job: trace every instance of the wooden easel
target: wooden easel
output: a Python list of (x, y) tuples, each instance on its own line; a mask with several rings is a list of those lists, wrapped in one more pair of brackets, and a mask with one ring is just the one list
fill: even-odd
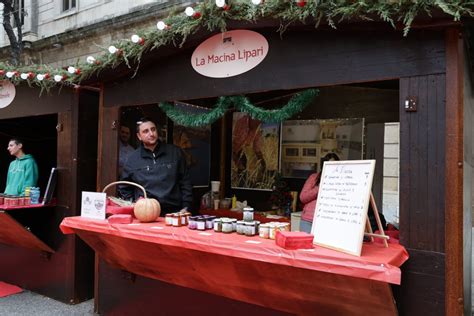
[(366, 227), (366, 231), (364, 235), (370, 237), (372, 242), (374, 242), (374, 237), (378, 238), (382, 238), (384, 243), (385, 247), (388, 247), (388, 242), (387, 242), (390, 238), (390, 237), (386, 235), (382, 226), (378, 211), (372, 191), (370, 194), (370, 198), (369, 202), (372, 207), (377, 224), (380, 234), (377, 234), (373, 233), (368, 216), (367, 215)]

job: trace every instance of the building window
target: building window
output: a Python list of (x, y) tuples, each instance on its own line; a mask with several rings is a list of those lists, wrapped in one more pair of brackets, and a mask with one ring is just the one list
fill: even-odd
[[(17, 10), (20, 14), (19, 13), (20, 25), (23, 26), (24, 24), (24, 18), (26, 13), (25, 11), (25, 7), (24, 0), (15, 0), (14, 3), (14, 11), (17, 12)], [(12, 22), (13, 27), (17, 27), (18, 26), (15, 19), (12, 16), (13, 24)]]
[(76, 0), (63, 0), (62, 10), (63, 12), (71, 10), (76, 8)]

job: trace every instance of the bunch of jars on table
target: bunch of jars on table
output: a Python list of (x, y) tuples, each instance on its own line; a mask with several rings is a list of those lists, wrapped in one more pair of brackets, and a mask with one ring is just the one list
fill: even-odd
[(27, 187), (25, 190), (25, 194), (18, 196), (12, 195), (0, 194), (0, 204), (4, 207), (10, 207), (27, 206), (33, 204), (39, 204), (40, 191), (39, 188), (33, 187)]
[(253, 236), (258, 235), (262, 238), (271, 239), (275, 239), (276, 231), (290, 231), (290, 223), (273, 222), (262, 224), (256, 220), (243, 220), (236, 220), (238, 219), (224, 217), (220, 218), (210, 215), (190, 216), (190, 212), (179, 212), (177, 213), (167, 214), (165, 217), (165, 224), (168, 226), (180, 227), (185, 226), (192, 230), (200, 230), (198, 231), (213, 230), (216, 232), (231, 233), (235, 232), (240, 235)]

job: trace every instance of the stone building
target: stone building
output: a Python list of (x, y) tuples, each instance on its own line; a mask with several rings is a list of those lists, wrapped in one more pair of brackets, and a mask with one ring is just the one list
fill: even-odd
[[(22, 21), (23, 38), (25, 47), (22, 59), (23, 64), (47, 64), (54, 67), (63, 67), (75, 64), (78, 60), (84, 61), (87, 56), (103, 52), (113, 42), (120, 39), (128, 38), (138, 30), (154, 27), (159, 18), (167, 15), (170, 9), (180, 5), (184, 5), (190, 1), (174, 0), (168, 1), (160, 0), (37, 0), (19, 0), (20, 8), (24, 13)], [(9, 60), (9, 41), (4, 29), (0, 27), (0, 60)]]

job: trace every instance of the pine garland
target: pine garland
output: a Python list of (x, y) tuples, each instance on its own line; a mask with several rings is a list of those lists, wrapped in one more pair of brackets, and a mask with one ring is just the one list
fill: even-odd
[(199, 114), (192, 114), (185, 110), (180, 110), (168, 103), (159, 103), (160, 107), (172, 121), (180, 125), (191, 127), (198, 127), (211, 124), (224, 115), (227, 110), (232, 106), (239, 111), (248, 113), (253, 118), (265, 122), (281, 122), (300, 112), (318, 95), (319, 91), (315, 89), (310, 89), (298, 93), (293, 96), (286, 105), (279, 109), (266, 110), (255, 106), (244, 96), (237, 96), (219, 97), (215, 107), (209, 113)]
[[(458, 22), (463, 16), (474, 17), (474, 1), (440, 0), (327, 0), (307, 1), (303, 7), (297, 6), (296, 1), (284, 0), (265, 0), (259, 5), (253, 5), (250, 0), (227, 0), (229, 7), (225, 10), (216, 6), (214, 0), (204, 0), (194, 6), (194, 10), (200, 13), (199, 17), (187, 17), (180, 6), (163, 21), (170, 27), (160, 31), (155, 28), (136, 32), (144, 41), (143, 45), (133, 43), (128, 39), (124, 39), (112, 44), (120, 50), (115, 54), (110, 54), (106, 47), (102, 48), (104, 52), (101, 56), (97, 56), (94, 63), (79, 62), (72, 66), (81, 70), (77, 73), (71, 74), (64, 69), (56, 69), (43, 65), (30, 65), (18, 67), (0, 62), (0, 79), (9, 79), (15, 84), (25, 82), (48, 90), (57, 85), (77, 84), (86, 79), (99, 74), (101, 70), (116, 67), (124, 63), (129, 67), (135, 67), (135, 74), (138, 69), (142, 56), (150, 51), (166, 46), (173, 45), (179, 48), (186, 42), (187, 38), (200, 30), (206, 30), (210, 32), (221, 31), (226, 31), (228, 21), (246, 21), (253, 24), (261, 20), (280, 20), (279, 32), (283, 32), (297, 21), (305, 24), (314, 23), (317, 28), (322, 21), (335, 28), (342, 21), (352, 19), (362, 21), (370, 21), (375, 16), (395, 27), (395, 23), (401, 23), (404, 28), (404, 35), (407, 35), (414, 20), (419, 14), (429, 14), (435, 10), (440, 10)], [(38, 80), (36, 74), (49, 74), (49, 78)], [(27, 79), (20, 79), (20, 73), (32, 73)], [(65, 78), (59, 82), (53, 80), (54, 75), (60, 75)], [(6, 77), (8, 71), (18, 72), (11, 78)]]

